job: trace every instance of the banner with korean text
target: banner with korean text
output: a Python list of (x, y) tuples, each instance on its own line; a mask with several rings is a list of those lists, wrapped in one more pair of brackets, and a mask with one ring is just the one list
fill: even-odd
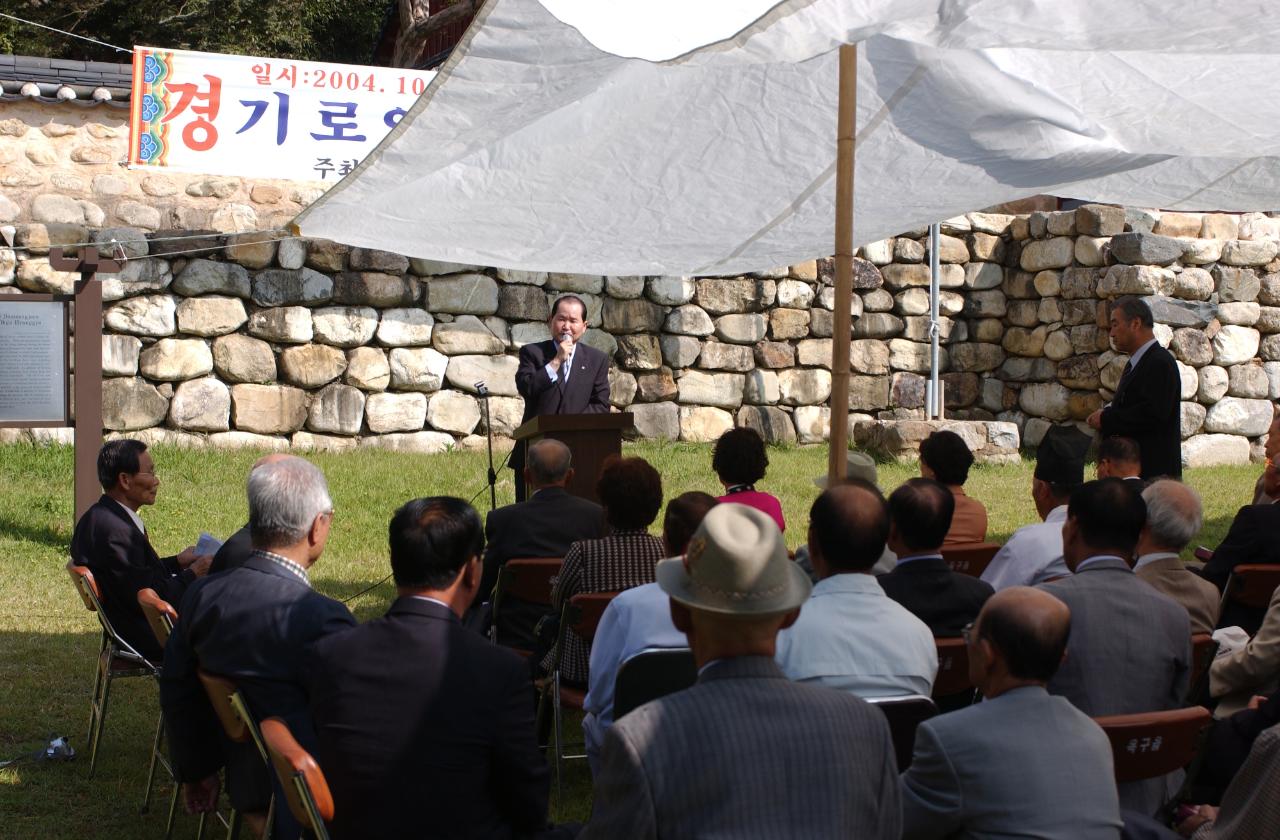
[(144, 47), (136, 47), (133, 62), (129, 162), (131, 167), (154, 167), (186, 172), (333, 182), (350, 172), (400, 120), (436, 74), (431, 71), (272, 59)]

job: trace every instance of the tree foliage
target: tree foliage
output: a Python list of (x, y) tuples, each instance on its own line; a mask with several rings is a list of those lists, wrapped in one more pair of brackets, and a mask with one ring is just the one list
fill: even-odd
[[(393, 8), (395, 0), (174, 0), (143, 3), (129, 0), (0, 0), (0, 11), (125, 48), (137, 45), (281, 58), (363, 64), (370, 63), (387, 13)], [(32, 56), (127, 63), (128, 56), (114, 50), (0, 17), (0, 51)]]

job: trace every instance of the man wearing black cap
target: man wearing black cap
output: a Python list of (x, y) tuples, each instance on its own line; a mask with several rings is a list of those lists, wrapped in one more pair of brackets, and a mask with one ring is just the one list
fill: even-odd
[(1164, 476), (1181, 479), (1181, 439), (1180, 408), (1181, 380), (1174, 357), (1156, 341), (1153, 330), (1154, 323), (1151, 311), (1147, 304), (1136, 297), (1127, 296), (1119, 299), (1112, 305), (1110, 317), (1110, 339), (1116, 351), (1131, 354), (1111, 402), (1088, 417), (1088, 425), (1100, 430), (1104, 438), (1119, 436), (1131, 438), (1139, 445), (1141, 459), (1141, 478), (1147, 481)]
[(1070, 573), (1063, 559), (1062, 526), (1067, 517), (1067, 503), (1073, 490), (1084, 483), (1084, 461), (1092, 439), (1070, 425), (1049, 428), (1039, 446), (1031, 493), (1038, 513), (1044, 521), (1023, 527), (1014, 533), (999, 551), (980, 578), (998, 590), (1012, 586), (1029, 586)]

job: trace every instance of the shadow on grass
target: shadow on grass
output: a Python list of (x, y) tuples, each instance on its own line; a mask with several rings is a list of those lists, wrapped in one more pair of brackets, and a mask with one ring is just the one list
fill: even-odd
[(22, 542), (29, 542), (50, 547), (65, 553), (70, 543), (70, 533), (61, 533), (55, 529), (46, 525), (33, 525), (29, 521), (19, 522), (0, 515), (0, 536)]

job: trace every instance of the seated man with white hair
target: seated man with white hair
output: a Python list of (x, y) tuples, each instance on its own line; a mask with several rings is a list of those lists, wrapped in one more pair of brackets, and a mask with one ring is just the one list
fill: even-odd
[[(218, 769), (225, 763), (230, 769), (228, 785), (233, 805), (243, 813), (266, 812), (270, 796), (269, 776), (252, 743), (223, 749), (220, 727), (196, 671), (200, 668), (230, 679), (240, 688), (255, 719), (282, 716), (305, 748), (314, 745), (304, 678), (306, 654), (311, 644), (325, 635), (356, 624), (346, 606), (312, 590), (309, 571), (325, 548), (334, 511), (324, 476), (316, 466), (293, 455), (253, 468), (248, 481), (249, 527), (255, 552), (242, 566), (202, 579), (190, 587), (179, 608), (180, 617), (167, 644), (160, 691), (174, 771), (182, 787), (189, 811), (212, 811), (218, 799)], [(288, 808), (277, 807), (277, 837), (296, 836), (298, 830), (288, 817)]]
[(1147, 507), (1147, 518), (1137, 546), (1134, 570), (1137, 576), (1187, 609), (1191, 623), (1191, 633), (1212, 633), (1217, 624), (1220, 605), (1220, 596), (1215, 586), (1186, 567), (1179, 555), (1199, 532), (1203, 523), (1202, 505), (1198, 492), (1177, 480), (1163, 479), (1152, 483), (1141, 493)]

